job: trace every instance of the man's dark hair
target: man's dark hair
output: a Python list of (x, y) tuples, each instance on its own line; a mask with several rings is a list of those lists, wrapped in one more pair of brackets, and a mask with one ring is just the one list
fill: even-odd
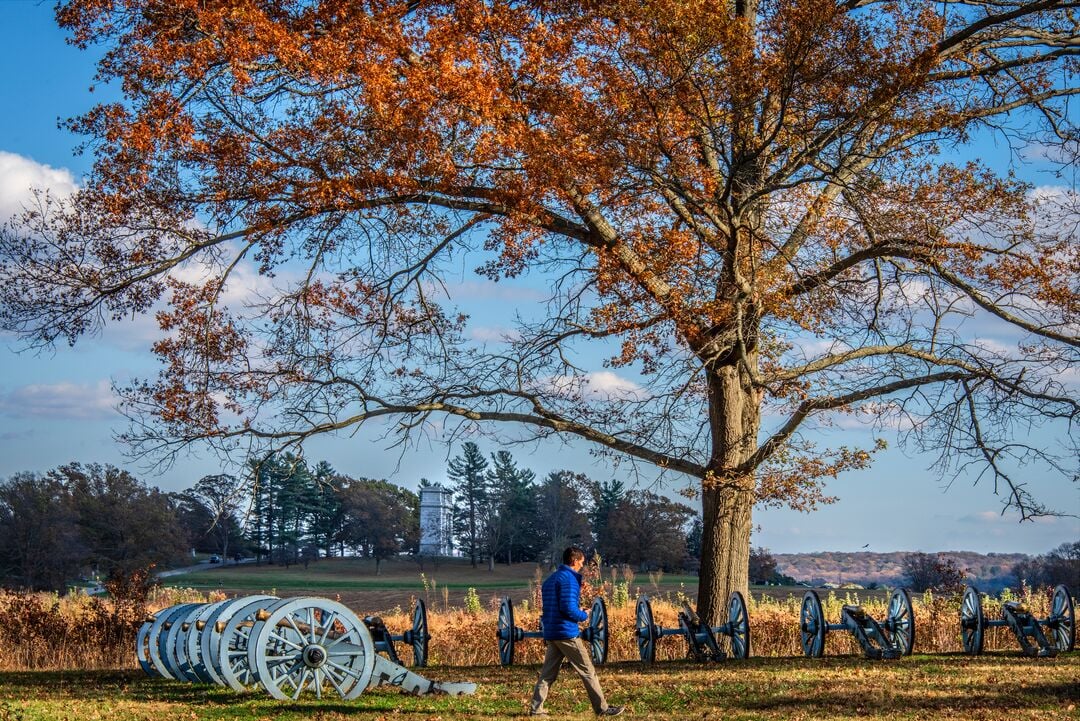
[(567, 565), (571, 565), (578, 559), (584, 559), (585, 555), (584, 551), (578, 547), (571, 546), (566, 549), (563, 554), (563, 563)]

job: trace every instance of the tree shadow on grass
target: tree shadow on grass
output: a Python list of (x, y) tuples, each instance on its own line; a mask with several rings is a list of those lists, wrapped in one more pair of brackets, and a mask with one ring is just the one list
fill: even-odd
[(321, 700), (310, 697), (301, 702), (280, 701), (270, 697), (260, 689), (241, 693), (217, 686), (146, 677), (141, 671), (31, 671), (0, 673), (0, 704), (9, 701), (67, 701), (112, 702), (121, 701), (205, 706), (258, 708), (257, 717), (297, 716), (305, 717), (314, 714), (346, 714), (367, 713), (405, 715), (462, 714), (475, 717), (519, 715), (521, 710), (514, 699), (504, 702), (487, 699), (480, 704), (470, 702), (467, 697), (430, 696), (416, 697), (391, 689), (368, 690), (356, 699), (347, 702), (332, 694)]

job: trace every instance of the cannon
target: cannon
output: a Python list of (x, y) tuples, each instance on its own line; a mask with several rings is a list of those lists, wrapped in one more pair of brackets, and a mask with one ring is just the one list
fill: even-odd
[(718, 643), (717, 635), (725, 636), (729, 638), (732, 658), (746, 659), (750, 652), (750, 630), (746, 604), (742, 594), (736, 591), (730, 595), (728, 607), (728, 622), (715, 627), (701, 621), (697, 613), (684, 601), (678, 616), (679, 628), (665, 628), (655, 624), (650, 599), (645, 595), (638, 599), (635, 610), (635, 635), (641, 660), (646, 663), (655, 662), (658, 639), (668, 636), (682, 636), (687, 642), (687, 657), (700, 661), (720, 661), (728, 656)]
[(413, 667), (425, 667), (427, 662), (429, 642), (431, 637), (428, 631), (428, 624), (426, 606), (422, 600), (417, 599), (412, 616), (412, 625), (410, 629), (399, 635), (391, 635), (381, 618), (377, 616), (366, 616), (362, 619), (374, 639), (375, 651), (385, 653), (390, 660), (397, 664), (401, 664), (394, 645), (395, 642), (400, 642), (413, 646)]
[[(415, 694), (444, 693), (455, 695), (475, 693), (475, 683), (432, 682), (375, 652), (382, 651), (365, 622), (340, 603), (325, 599), (304, 597), (284, 600), (269, 596), (251, 596), (206, 604), (179, 604), (150, 615), (140, 627), (136, 639), (136, 657), (147, 675), (199, 683), (215, 683), (245, 692), (257, 685), (277, 699), (297, 699), (308, 693), (320, 699), (324, 693), (351, 700), (370, 687), (387, 684)], [(413, 643), (415, 659), (426, 661), (428, 640), (426, 610), (420, 602), (414, 610), (413, 627), (399, 638), (386, 634), (390, 656), (395, 640)], [(381, 620), (375, 625), (385, 631)]]
[(914, 615), (910, 595), (906, 589), (896, 589), (891, 596), (885, 620), (879, 623), (857, 605), (843, 605), (841, 612), (841, 622), (837, 624), (827, 624), (819, 596), (814, 590), (808, 591), (804, 596), (800, 614), (801, 645), (806, 656), (817, 658), (823, 656), (826, 634), (831, 631), (847, 630), (855, 637), (867, 658), (874, 659), (894, 659), (911, 654), (915, 637)]
[[(527, 638), (543, 638), (543, 630), (527, 631), (515, 625), (512, 600), (506, 596), (500, 606), (497, 619), (497, 635), (500, 665), (509, 666), (513, 664), (516, 644)], [(606, 662), (608, 651), (608, 621), (606, 605), (602, 598), (597, 597), (591, 607), (586, 627), (582, 629), (579, 636), (588, 646), (591, 659), (595, 665), (601, 665)]]
[[(1064, 585), (1058, 585), (1052, 593), (1050, 615), (1044, 619), (1038, 619), (1022, 602), (1008, 601), (1002, 604), (1002, 618), (998, 620), (987, 620), (983, 612), (980, 594), (974, 586), (967, 586), (962, 597), (960, 609), (960, 625), (963, 650), (970, 655), (982, 654), (985, 628), (1008, 626), (1017, 638), (1024, 655), (1034, 657), (1052, 657), (1061, 652), (1071, 651), (1075, 644), (1075, 611), (1070, 590)], [(1043, 631), (1044, 625), (1049, 632), (1050, 638)]]

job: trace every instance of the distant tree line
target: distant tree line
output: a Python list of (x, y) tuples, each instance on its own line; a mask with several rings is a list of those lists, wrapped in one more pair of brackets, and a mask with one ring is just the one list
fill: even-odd
[(18, 473), (0, 483), (0, 586), (33, 590), (62, 590), (78, 578), (124, 579), (151, 567), (180, 565), (192, 551), (218, 555), (224, 560), (245, 554), (259, 561), (280, 564), (307, 563), (322, 556), (354, 554), (381, 560), (402, 553), (416, 552), (419, 536), (419, 506), (417, 494), (383, 480), (355, 479), (335, 472), (326, 462), (311, 467), (303, 460), (286, 454), (250, 462), (248, 478), (237, 478), (226, 474), (208, 475), (183, 492), (169, 493), (148, 486), (128, 472), (109, 465), (71, 463), (43, 474)]
[[(1080, 540), (1063, 544), (1048, 553), (1018, 562), (1012, 568), (1012, 587), (1019, 588), (1025, 585), (1029, 587), (1051, 587), (1063, 583), (1075, 592), (1080, 588)], [(906, 555), (903, 561), (905, 580), (909, 588), (919, 592), (930, 590), (951, 593), (959, 592), (969, 580), (969, 571), (944, 554), (932, 554), (917, 552)]]
[(1065, 543), (1047, 553), (1015, 565), (1012, 572), (1018, 586), (1025, 584), (1030, 587), (1043, 587), (1065, 584), (1075, 593), (1080, 592), (1080, 541)]
[(595, 481), (582, 474), (566, 470), (553, 471), (538, 481), (534, 472), (518, 465), (509, 451), (501, 450), (486, 456), (475, 442), (465, 442), (459, 455), (450, 460), (447, 477), (454, 499), (453, 529), (457, 549), (474, 565), (534, 561), (549, 565), (557, 563), (564, 548), (572, 544), (599, 553), (606, 563), (631, 565), (641, 569), (681, 569), (697, 567), (700, 557), (700, 519), (691, 507), (647, 490), (627, 490), (620, 480)]
[[(72, 463), (44, 473), (20, 473), (0, 482), (0, 586), (38, 590), (61, 590), (80, 577), (123, 578), (151, 566), (179, 565), (192, 552), (219, 555), (224, 561), (244, 554), (259, 563), (306, 564), (323, 557), (352, 555), (375, 559), (377, 569), (384, 559), (419, 552), (420, 518), (418, 494), (384, 480), (349, 477), (324, 462), (312, 464), (289, 453), (250, 460), (244, 475), (208, 474), (183, 492), (169, 493), (150, 487), (126, 471), (109, 465)], [(601, 555), (607, 563), (629, 564), (641, 569), (694, 569), (700, 558), (701, 520), (690, 507), (647, 490), (627, 490), (620, 480), (598, 482), (569, 470), (553, 471), (540, 480), (503, 449), (485, 457), (475, 443), (465, 443), (446, 471), (454, 498), (453, 530), (456, 551), (475, 565), (524, 562), (557, 563), (565, 546), (575, 543)]]
[(0, 484), (0, 578), (5, 586), (38, 590), (59, 590), (76, 577), (96, 573), (108, 579), (132, 574), (152, 564), (169, 564), (180, 560), (188, 544), (174, 498), (142, 483), (128, 472), (109, 466), (71, 463), (43, 474), (18, 473)]

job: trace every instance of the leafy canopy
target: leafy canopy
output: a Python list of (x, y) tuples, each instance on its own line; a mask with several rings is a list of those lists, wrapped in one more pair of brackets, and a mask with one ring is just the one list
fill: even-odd
[[(390, 434), (439, 433), (438, 422), (509, 421), (536, 435), (574, 434), (607, 451), (713, 483), (754, 475), (758, 499), (805, 507), (823, 499), (817, 480), (869, 462), (866, 449), (815, 451), (799, 433), (809, 423), (846, 411), (902, 428), (953, 467), (981, 463), (1026, 514), (1042, 510), (1013, 474), (1017, 464), (1074, 474), (1077, 403), (1064, 382), (1077, 365), (1080, 247), (1075, 241), (1076, 194), (1067, 190), (1042, 195), (978, 162), (951, 162), (973, 137), (996, 131), (1015, 145), (1074, 161), (1076, 129), (1066, 103), (1078, 91), (1075, 11), (1068, 2), (994, 0), (530, 1), (68, 0), (57, 14), (77, 45), (103, 44), (100, 79), (120, 83), (125, 97), (70, 122), (97, 161), (84, 189), (67, 205), (47, 200), (1, 235), (3, 325), (40, 344), (69, 340), (135, 313), (155, 311), (164, 336), (154, 346), (165, 370), (127, 390), (135, 452), (169, 452), (196, 441), (276, 447), (387, 416), (409, 418)], [(459, 267), (473, 267), (493, 281), (532, 272), (551, 279), (551, 297), (537, 317), (523, 317), (501, 344), (477, 344), (443, 280)], [(226, 304), (224, 294), (246, 264), (255, 264), (266, 279), (253, 305)], [(589, 384), (597, 353), (639, 380), (614, 392)], [(1023, 441), (1043, 425), (1059, 444)]]

